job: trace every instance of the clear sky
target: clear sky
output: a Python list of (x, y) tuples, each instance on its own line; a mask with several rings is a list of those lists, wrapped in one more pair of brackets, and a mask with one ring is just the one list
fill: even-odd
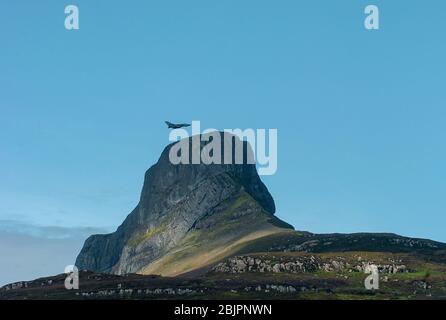
[[(168, 132), (163, 121), (184, 122), (200, 120), (204, 128), (277, 128), (279, 134), (277, 175), (263, 178), (276, 201), (277, 215), (301, 230), (316, 232), (391, 232), (446, 242), (446, 148), (446, 82), (445, 1), (279, 0), (224, 0), (156, 1), (54, 0), (30, 1), (0, 1), (0, 217), (1, 225), (18, 226), (115, 229), (137, 203), (145, 170), (153, 164), (168, 141)], [(378, 4), (381, 14), (380, 31), (368, 31), (363, 27), (364, 9), (367, 4)], [(75, 3), (80, 8), (80, 31), (67, 31), (64, 27), (64, 6)], [(8, 237), (11, 249), (17, 244)]]

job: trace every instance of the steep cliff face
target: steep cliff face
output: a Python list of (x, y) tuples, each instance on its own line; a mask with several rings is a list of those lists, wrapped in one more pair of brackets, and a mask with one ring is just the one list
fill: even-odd
[[(79, 268), (102, 272), (109, 272), (118, 274), (133, 273), (151, 273), (167, 275), (176, 275), (205, 266), (229, 255), (244, 242), (293, 228), (274, 216), (275, 208), (274, 202), (269, 192), (258, 176), (255, 165), (246, 163), (246, 157), (251, 148), (244, 141), (245, 159), (243, 164), (206, 165), (202, 164), (172, 164), (169, 160), (169, 151), (175, 144), (168, 145), (162, 153), (158, 162), (147, 171), (139, 203), (115, 232), (107, 235), (94, 235), (87, 239), (75, 263)], [(222, 133), (222, 138), (239, 139), (233, 136)], [(206, 144), (202, 142), (200, 146), (201, 150)], [(192, 145), (192, 137), (187, 142)]]

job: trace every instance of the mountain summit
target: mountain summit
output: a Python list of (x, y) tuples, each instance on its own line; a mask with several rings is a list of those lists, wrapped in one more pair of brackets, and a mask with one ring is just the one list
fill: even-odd
[[(275, 204), (269, 192), (258, 176), (255, 165), (250, 163), (250, 146), (235, 136), (225, 133), (216, 138), (205, 135), (191, 137), (167, 146), (156, 164), (147, 171), (139, 203), (114, 234), (94, 235), (87, 239), (75, 263), (81, 270), (79, 274), (80, 290), (65, 290), (66, 274), (9, 284), (0, 289), (0, 299), (177, 299), (182, 296), (191, 299), (317, 299), (446, 299), (446, 244), (424, 239), (409, 238), (390, 233), (318, 234), (294, 230), (291, 226), (274, 216)], [(192, 157), (186, 150), (214, 157), (209, 151), (218, 138), (234, 141), (227, 147), (232, 149), (236, 142), (243, 145), (243, 157), (238, 157), (239, 164), (189, 164)], [(372, 265), (377, 270), (379, 278), (379, 290), (370, 291), (365, 286)], [(171, 162), (172, 154), (186, 160), (176, 165)], [(188, 148), (178, 148), (182, 144)]]
[[(193, 147), (193, 137), (168, 145), (162, 153), (157, 163), (146, 172), (144, 183), (139, 203), (114, 233), (103, 235), (94, 235), (88, 238), (76, 261), (76, 265), (81, 269), (118, 274), (137, 273), (143, 274), (178, 275), (208, 266), (235, 253), (241, 246), (253, 240), (292, 230), (291, 226), (274, 216), (275, 206), (273, 198), (258, 176), (255, 165), (248, 162), (248, 156), (252, 151), (249, 144), (230, 134), (221, 132), (222, 141), (228, 139), (233, 142), (232, 148), (238, 143), (243, 146), (243, 160), (241, 164), (172, 164), (169, 158), (170, 150), (178, 143), (186, 143)], [(208, 143), (200, 142), (200, 152)], [(205, 136), (205, 141), (213, 140)]]

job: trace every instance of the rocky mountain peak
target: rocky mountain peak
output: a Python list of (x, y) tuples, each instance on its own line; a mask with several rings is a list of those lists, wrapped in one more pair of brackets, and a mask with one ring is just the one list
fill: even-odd
[[(216, 136), (194, 136), (169, 145), (163, 151), (157, 163), (146, 172), (144, 183), (139, 203), (115, 232), (107, 235), (94, 235), (87, 239), (75, 264), (80, 268), (99, 272), (124, 273), (160, 273), (160, 265), (168, 264), (172, 270), (166, 274), (176, 274), (189, 271), (190, 268), (172, 268), (180, 265), (183, 259), (173, 256), (176, 252), (188, 253), (188, 257), (199, 256), (202, 250), (209, 250), (221, 248), (231, 248), (231, 243), (292, 227), (273, 216), (275, 209), (273, 198), (258, 176), (255, 165), (249, 161), (252, 151), (248, 143), (228, 133), (220, 133), (222, 158), (228, 147), (234, 151), (238, 142), (243, 148), (243, 162), (237, 165), (234, 152), (230, 163), (221, 164), (187, 163), (172, 164), (170, 154), (198, 150), (203, 153)], [(212, 262), (216, 257), (211, 256), (202, 265)], [(178, 152), (178, 147), (182, 144), (188, 147)], [(228, 146), (224, 144), (225, 140), (234, 142)]]

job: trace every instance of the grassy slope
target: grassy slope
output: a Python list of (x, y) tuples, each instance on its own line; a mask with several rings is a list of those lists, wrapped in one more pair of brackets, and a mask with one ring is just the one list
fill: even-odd
[[(261, 252), (274, 251), (295, 250), (296, 246), (304, 246), (304, 251), (317, 252), (342, 252), (361, 251), (376, 252), (417, 253), (426, 259), (446, 264), (446, 245), (427, 240), (406, 238), (391, 234), (368, 234), (364, 233), (352, 234), (316, 234), (291, 230), (289, 225), (261, 209), (257, 202), (246, 193), (242, 193), (239, 197), (233, 200), (223, 211), (218, 213), (218, 223), (211, 228), (197, 229), (191, 230), (181, 243), (160, 259), (155, 261), (138, 272), (142, 274), (157, 274), (165, 276), (175, 276), (191, 272), (195, 275), (205, 272), (214, 264), (221, 260), (234, 255)], [(247, 207), (254, 208), (255, 214), (240, 215)]]
[[(11, 290), (0, 289), (0, 299), (165, 299), (323, 299), (360, 300), (395, 299), (446, 299), (446, 264), (427, 261), (416, 254), (404, 253), (360, 252), (318, 253), (286, 252), (269, 252), (248, 255), (259, 258), (270, 259), (276, 262), (293, 261), (309, 255), (324, 261), (340, 260), (355, 264), (361, 256), (362, 261), (372, 261), (378, 264), (387, 264), (395, 260), (409, 267), (412, 272), (381, 275), (380, 289), (376, 291), (367, 291), (364, 287), (365, 274), (361, 272), (352, 272), (346, 269), (328, 272), (319, 270), (314, 272), (296, 273), (249, 272), (232, 274), (210, 272), (195, 278), (162, 278), (134, 275), (119, 276), (86, 272), (81, 272), (81, 291), (71, 291), (64, 289), (64, 275), (31, 281), (26, 288)], [(193, 290), (190, 294), (178, 296), (165, 293), (151, 294), (144, 293), (145, 289), (153, 290), (158, 288), (179, 288)], [(293, 292), (279, 292), (275, 290), (266, 290), (268, 285), (283, 286), (292, 286), (297, 290)], [(418, 286), (421, 281), (427, 283), (430, 288), (424, 289)], [(105, 296), (100, 293), (106, 290), (113, 290), (111, 294)], [(132, 293), (122, 293), (122, 289), (133, 289)], [(88, 297), (82, 294), (88, 292)]]
[[(306, 256), (314, 256), (327, 262), (335, 260), (347, 262), (354, 266), (360, 260), (378, 264), (388, 264), (397, 261), (407, 266), (412, 271), (401, 273), (380, 275), (380, 289), (376, 291), (369, 291), (364, 288), (364, 281), (367, 275), (362, 272), (353, 272), (347, 269), (335, 271), (325, 271), (319, 270), (315, 272), (297, 273), (268, 273), (250, 272), (231, 274), (233, 273), (211, 273), (205, 276), (207, 286), (219, 288), (211, 298), (246, 299), (336, 299), (347, 300), (352, 299), (356, 300), (383, 299), (446, 299), (446, 264), (426, 261), (423, 257), (408, 253), (370, 252), (308, 253), (294, 252), (286, 253), (276, 252), (249, 254), (249, 256), (267, 259), (277, 262), (291, 261)], [(267, 284), (272, 285), (293, 286), (298, 291), (290, 293), (280, 293), (273, 290), (264, 291)], [(416, 284), (425, 282), (430, 286), (426, 289), (421, 288)], [(252, 289), (247, 292), (246, 287), (250, 287)], [(260, 290), (252, 290), (256, 287), (260, 287)]]
[[(260, 238), (279, 233), (290, 232), (288, 225), (265, 211), (259, 206), (255, 200), (246, 193), (242, 193), (239, 197), (232, 202), (223, 212), (218, 213), (218, 218), (220, 222), (211, 228), (205, 229), (192, 229), (178, 246), (168, 252), (165, 256), (142, 269), (139, 273), (144, 274), (157, 274), (165, 276), (174, 276), (209, 266), (210, 265), (236, 253), (246, 244)], [(253, 208), (255, 213), (235, 217), (238, 212), (248, 207)]]

